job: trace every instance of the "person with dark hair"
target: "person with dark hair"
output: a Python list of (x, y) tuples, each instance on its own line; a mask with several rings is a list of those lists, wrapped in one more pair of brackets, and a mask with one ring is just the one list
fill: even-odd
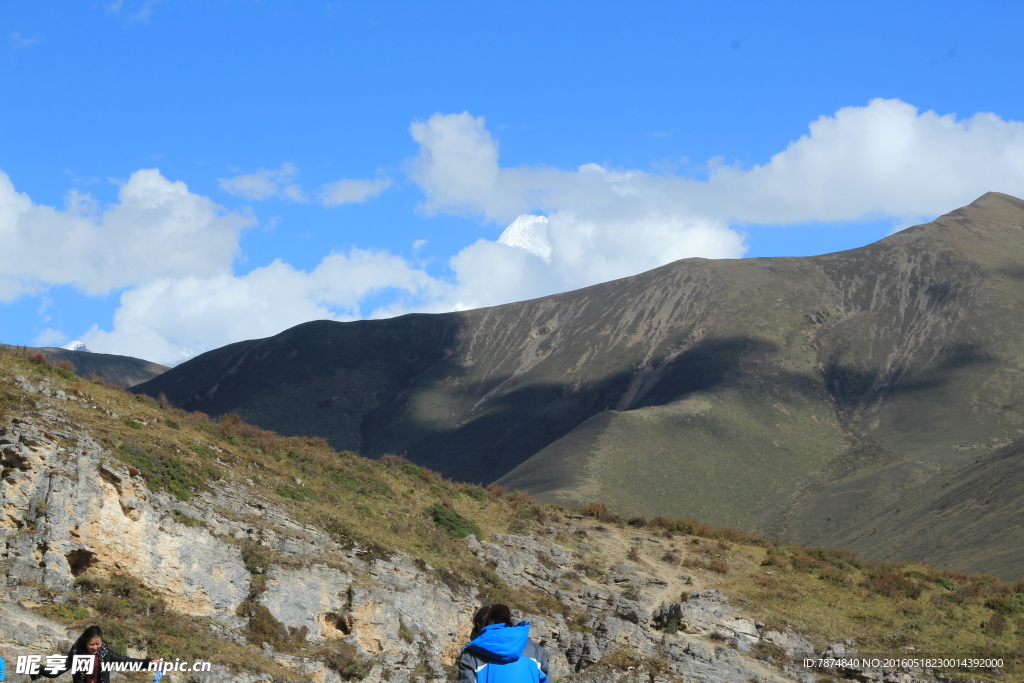
[(463, 649), (459, 662), (459, 683), (546, 683), (548, 676), (548, 660), (545, 650), (529, 638), (530, 622), (514, 624), (508, 607), (501, 604), (483, 606), (474, 616), (471, 642)]
[(37, 674), (33, 674), (29, 677), (34, 681), (41, 677), (55, 678), (72, 669), (76, 657), (92, 656), (92, 666), (81, 667), (88, 670), (88, 673), (81, 670), (73, 670), (73, 683), (109, 683), (110, 677), (109, 671), (102, 670), (102, 664), (114, 662), (123, 663), (140, 663), (143, 671), (147, 671), (151, 661), (161, 661), (148, 658), (144, 659), (131, 658), (114, 652), (103, 639), (101, 630), (99, 626), (89, 626), (78, 638), (68, 653), (62, 668), (55, 672), (42, 668)]

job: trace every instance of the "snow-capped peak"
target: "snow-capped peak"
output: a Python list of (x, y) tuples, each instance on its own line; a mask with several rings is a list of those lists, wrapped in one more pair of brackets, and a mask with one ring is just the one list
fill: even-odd
[(538, 256), (546, 262), (550, 261), (552, 251), (547, 234), (548, 217), (524, 214), (517, 217), (503, 232), (497, 242), (513, 247), (521, 248)]
[(62, 346), (61, 348), (72, 351), (76, 351), (89, 352), (89, 350), (83, 342), (76, 340)]

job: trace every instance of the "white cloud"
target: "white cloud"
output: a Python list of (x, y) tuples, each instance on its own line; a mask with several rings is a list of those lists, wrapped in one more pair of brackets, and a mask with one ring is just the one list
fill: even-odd
[(449, 307), (469, 307), (492, 304), (562, 291), (636, 273), (688, 256), (740, 257), (746, 249), (735, 225), (892, 219), (895, 227), (906, 227), (961, 206), (992, 190), (1024, 197), (1024, 124), (983, 113), (964, 119), (925, 112), (899, 100), (874, 99), (864, 107), (847, 107), (810, 124), (808, 133), (769, 160), (748, 170), (711, 161), (708, 180), (585, 164), (572, 171), (549, 168), (508, 168), (499, 166), (498, 145), (481, 118), (466, 113), (435, 116), (412, 124), (409, 131), (420, 147), (418, 156), (410, 162), (411, 176), (425, 191), (424, 212), (477, 216), (491, 222), (510, 224), (497, 242), (481, 240), (463, 249), (450, 261), (456, 280)]
[(9, 37), (15, 48), (23, 48), (28, 47), (36, 43), (37, 39), (33, 37), (23, 35), (17, 32), (12, 32)]
[[(686, 257), (727, 258), (741, 256), (746, 249), (737, 225), (891, 218), (897, 227), (919, 222), (965, 204), (991, 189), (1024, 197), (1024, 124), (981, 113), (965, 119), (919, 111), (899, 100), (873, 100), (866, 106), (845, 108), (810, 124), (808, 132), (763, 164), (747, 168), (710, 162), (708, 180), (587, 164), (574, 169), (501, 167), (497, 143), (481, 119), (468, 114), (436, 115), (410, 126), (420, 154), (409, 163), (410, 175), (425, 191), (424, 212), (469, 215), (507, 227), (498, 239), (479, 239), (450, 257), (451, 276), (440, 280), (390, 253), (358, 250), (328, 255), (309, 273), (277, 260), (240, 277), (231, 271), (241, 230), (254, 220), (225, 210), (154, 171), (137, 171), (121, 189), (119, 204), (102, 208), (89, 194), (69, 193), (63, 210), (34, 205), (0, 173), (0, 245), (0, 300), (66, 283), (94, 295), (125, 287), (110, 329), (95, 326), (82, 338), (92, 349), (174, 363), (202, 351), (239, 340), (270, 335), (307, 320), (389, 316), (410, 311), (449, 311), (527, 299), (631, 275)], [(293, 164), (276, 169), (221, 180), (222, 188), (245, 199), (304, 199)], [(392, 181), (344, 180), (324, 186), (319, 197), (326, 206), (363, 201), (384, 191)], [(382, 292), (392, 292), (381, 307), (366, 314), (366, 300)], [(414, 253), (427, 243), (415, 241)]]
[[(409, 130), (420, 146), (419, 156), (411, 162), (411, 175), (426, 193), (424, 211), (476, 215), (490, 221), (510, 223), (497, 241), (479, 240), (450, 259), (456, 281), (445, 304), (450, 308), (469, 308), (520, 300), (576, 288), (634, 274), (686, 257), (728, 258), (742, 256), (745, 250), (742, 236), (717, 217), (687, 211), (670, 196), (644, 184), (644, 179), (661, 180), (638, 172), (611, 170), (591, 163), (571, 172), (548, 168), (500, 168), (497, 144), (485, 127), (484, 119), (464, 114), (436, 115), (424, 122), (414, 122)], [(547, 216), (527, 213), (538, 210)]]
[(297, 324), (317, 319), (348, 320), (360, 318), (360, 302), (368, 295), (389, 289), (418, 300), (439, 298), (443, 286), (422, 271), (412, 268), (401, 258), (382, 252), (354, 249), (346, 254), (336, 253), (326, 256), (314, 270), (305, 273), (279, 260), (242, 276), (223, 274), (213, 277), (161, 278), (123, 292), (110, 332), (95, 326), (81, 338), (89, 348), (102, 352), (136, 356), (168, 364), (180, 362), (197, 353), (241, 340), (270, 336)]
[(261, 201), (273, 198), (279, 198), (304, 203), (307, 199), (301, 188), (294, 180), (298, 173), (297, 166), (286, 161), (279, 169), (261, 169), (256, 173), (218, 179), (221, 189), (234, 196), (254, 201)]
[(55, 347), (60, 346), (68, 341), (68, 337), (63, 331), (50, 328), (46, 328), (33, 340), (33, 346)]
[(125, 0), (110, 0), (104, 4), (107, 13), (117, 16), (124, 16), (129, 23), (136, 22), (140, 22), (147, 23), (151, 17), (159, 0), (145, 0), (140, 4), (135, 2), (129, 3), (129, 9), (122, 15), (122, 11), (126, 4)]
[(989, 112), (958, 120), (954, 114), (919, 113), (916, 107), (899, 100), (874, 99), (865, 107), (845, 107), (832, 116), (823, 116), (811, 124), (808, 133), (776, 155), (766, 164), (746, 171), (723, 165), (712, 173), (700, 202), (693, 198), (695, 206), (737, 220), (762, 223), (856, 220), (871, 217), (905, 218), (935, 216), (963, 205), (990, 191), (999, 191), (1019, 196), (1024, 195), (1024, 122), (1006, 121)]
[(17, 192), (6, 173), (0, 172), (0, 261), (0, 301), (10, 301), (23, 294), (43, 291), (51, 286), (70, 285), (92, 295), (103, 295), (114, 289), (143, 283), (159, 277), (210, 276), (229, 271), (237, 250), (240, 231), (255, 222), (249, 217), (225, 211), (207, 198), (191, 193), (183, 182), (170, 182), (156, 169), (136, 171), (119, 189), (119, 202), (101, 211), (91, 196), (72, 191), (67, 198), (65, 211), (33, 203), (27, 195)]
[(498, 164), (498, 146), (485, 127), (483, 118), (463, 114), (439, 115), (411, 125), (411, 135), (420, 145), (420, 155), (412, 162), (412, 176), (427, 194), (423, 208), (430, 213), (442, 212), (477, 215), (489, 221), (508, 222), (523, 213), (570, 211), (596, 219), (610, 212), (614, 219), (641, 215), (694, 216), (717, 221), (770, 224), (842, 221), (887, 217), (934, 216), (967, 203), (989, 190), (1024, 195), (1024, 122), (1004, 120), (994, 114), (980, 113), (965, 119), (925, 112), (899, 100), (874, 99), (867, 106), (843, 108), (810, 124), (808, 133), (761, 165), (746, 169), (711, 161), (708, 181), (586, 164), (573, 171), (544, 168), (501, 168)]
[(361, 203), (380, 194), (391, 185), (391, 180), (387, 178), (381, 178), (373, 181), (352, 179), (344, 179), (324, 185), (320, 195), (324, 207), (333, 207), (348, 203)]

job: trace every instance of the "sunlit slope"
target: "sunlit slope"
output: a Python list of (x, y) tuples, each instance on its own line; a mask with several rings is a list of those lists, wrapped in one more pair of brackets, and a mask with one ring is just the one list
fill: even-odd
[[(542, 299), (466, 312), (353, 323), (311, 322), (264, 340), (236, 344), (195, 358), (139, 388), (154, 396), (162, 392), (181, 407), (218, 414), (234, 410), (261, 426), (292, 434), (314, 433), (369, 456), (396, 452), (453, 477), (523, 488), (546, 500), (604, 500), (625, 513), (690, 515), (782, 535), (807, 544), (851, 539), (871, 518), (1024, 433), (1024, 314), (1024, 202), (993, 192), (955, 212), (860, 249), (817, 257), (678, 262), (637, 276)], [(887, 540), (864, 552), (886, 553)]]
[[(722, 348), (732, 348), (733, 361), (717, 383), (672, 396), (678, 380), (652, 389), (643, 405), (595, 418), (531, 458), (500, 481), (534, 491), (543, 499), (573, 501), (598, 498), (645, 515), (666, 509), (775, 532), (806, 542), (825, 542), (854, 547), (870, 556), (919, 557), (925, 543), (908, 544), (900, 522), (882, 536), (876, 526), (880, 509), (895, 511), (906, 497), (932, 502), (947, 479), (1022, 433), (1024, 291), (1024, 206), (1013, 198), (991, 193), (967, 207), (864, 248), (810, 259), (777, 259), (726, 264), (738, 270), (733, 287), (751, 292), (750, 281), (769, 276), (774, 281), (716, 319), (718, 350), (675, 369), (689, 379), (713, 373), (715, 360), (725, 365)], [(929, 548), (931, 561), (976, 556), (987, 537), (960, 531), (951, 517), (933, 535), (955, 540)], [(721, 341), (745, 338), (742, 353)], [(1011, 560), (986, 553), (985, 559), (1005, 565)]]

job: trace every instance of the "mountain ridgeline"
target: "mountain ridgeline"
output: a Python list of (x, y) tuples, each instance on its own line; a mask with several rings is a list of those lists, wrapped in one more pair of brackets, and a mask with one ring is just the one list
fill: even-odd
[[(55, 347), (31, 347), (31, 351), (42, 355), (53, 365), (69, 363), (73, 372), (82, 377), (98, 377), (107, 382), (124, 387), (131, 387), (151, 379), (168, 370), (167, 366), (128, 356), (81, 351)], [(3, 344), (0, 344), (5, 349), (18, 348)]]
[(688, 516), (780, 536), (796, 543), (844, 546), (876, 559), (913, 558), (960, 570), (1015, 576), (1024, 564), (1022, 533), (1011, 517), (1024, 503), (1024, 201), (991, 192), (965, 207), (862, 248), (814, 257), (729, 260), (685, 259), (636, 276), (542, 299), (464, 312), (345, 323), (321, 321), (303, 324), (270, 338), (238, 343), (205, 353), (135, 388), (154, 397), (163, 394), (180, 407), (218, 415), (233, 412), (260, 426), (287, 434), (323, 436), (335, 447), (374, 456), (395, 452), (450, 477), (526, 490), (540, 500), (576, 504), (600, 500), (623, 514)]

